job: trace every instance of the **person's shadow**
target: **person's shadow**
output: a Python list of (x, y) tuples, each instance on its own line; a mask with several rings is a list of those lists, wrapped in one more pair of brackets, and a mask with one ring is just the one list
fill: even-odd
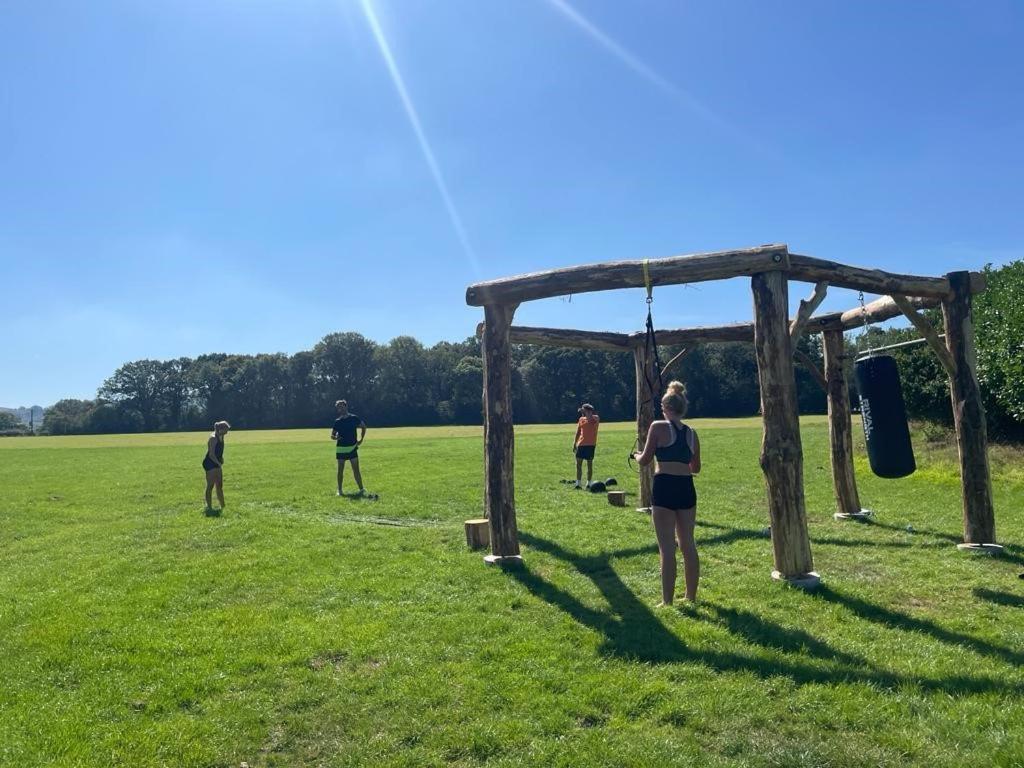
[[(766, 679), (785, 675), (799, 685), (810, 683), (861, 683), (893, 691), (911, 685), (927, 691), (939, 691), (952, 695), (993, 692), (1017, 695), (1024, 693), (1024, 685), (989, 676), (961, 675), (930, 678), (889, 672), (860, 655), (838, 650), (803, 630), (785, 627), (749, 611), (717, 606), (706, 601), (687, 614), (693, 619), (727, 630), (734, 638), (758, 649), (751, 654), (740, 647), (735, 651), (688, 647), (628, 588), (612, 567), (611, 560), (658, 552), (654, 545), (586, 556), (569, 551), (557, 543), (520, 531), (520, 541), (568, 564), (593, 582), (610, 606), (604, 611), (589, 607), (565, 589), (556, 586), (526, 566), (506, 571), (509, 575), (542, 600), (562, 610), (579, 623), (601, 633), (604, 638), (599, 650), (601, 654), (646, 663), (692, 662), (705, 665), (718, 672), (745, 672)], [(893, 629), (931, 636), (934, 641), (960, 647), (1019, 666), (1023, 654), (862, 600), (826, 587), (808, 596), (808, 605), (839, 604), (860, 618)], [(1005, 603), (1017, 604), (1001, 594), (983, 597)], [(736, 538), (760, 535), (746, 531)]]

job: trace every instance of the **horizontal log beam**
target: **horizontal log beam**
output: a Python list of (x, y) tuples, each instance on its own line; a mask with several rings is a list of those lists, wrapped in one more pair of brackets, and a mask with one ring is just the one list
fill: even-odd
[[(849, 330), (862, 327), (865, 323), (865, 314), (867, 322), (879, 322), (901, 316), (903, 312), (889, 296), (884, 296), (865, 305), (863, 309), (859, 307), (841, 313), (837, 327), (843, 330)], [(923, 309), (937, 307), (942, 302), (937, 298), (907, 297), (908, 304), (915, 309)]]
[(510, 342), (517, 344), (532, 344), (545, 346), (566, 347), (626, 352), (631, 350), (637, 345), (629, 334), (608, 332), (517, 326), (512, 326), (510, 330)]
[[(752, 342), (754, 337), (754, 325), (749, 323), (740, 323), (717, 326), (696, 327), (680, 329), (665, 329), (656, 331), (656, 338), (659, 346), (668, 345), (693, 344), (711, 342), (724, 342), (741, 341)], [(634, 343), (643, 344), (645, 337), (645, 332), (637, 332), (630, 335)]]
[[(500, 303), (513, 303), (551, 297), (624, 288), (645, 287), (644, 259), (601, 263), (550, 270), (478, 283), (469, 286), (466, 293), (466, 304), (473, 306)], [(651, 286), (709, 281), (788, 268), (788, 249), (784, 243), (753, 248), (651, 259), (646, 260)]]
[(947, 297), (951, 290), (949, 280), (944, 277), (932, 277), (900, 274), (848, 265), (803, 255), (790, 254), (789, 278), (817, 283), (823, 281), (835, 286), (874, 293), (925, 296), (941, 299)]

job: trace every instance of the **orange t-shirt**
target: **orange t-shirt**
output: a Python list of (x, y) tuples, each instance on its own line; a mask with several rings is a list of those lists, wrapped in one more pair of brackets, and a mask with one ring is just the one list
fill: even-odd
[(576, 446), (596, 446), (599, 423), (599, 418), (596, 414), (588, 418), (585, 416), (580, 417), (578, 421), (578, 434)]

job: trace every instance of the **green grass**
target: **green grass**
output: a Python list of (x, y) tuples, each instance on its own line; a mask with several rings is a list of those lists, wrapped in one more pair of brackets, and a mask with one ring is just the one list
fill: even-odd
[[(571, 427), (527, 427), (517, 430), (517, 509), (526, 566), (519, 572), (488, 568), (464, 546), (462, 521), (482, 512), (482, 449), (478, 428), (373, 430), (361, 453), (367, 486), (382, 495), (377, 503), (333, 496), (333, 449), (325, 431), (234, 432), (228, 437), (225, 514), (211, 519), (201, 513), (203, 434), (0, 439), (0, 766), (356, 766), (490, 765), (585, 766), (903, 766), (1024, 766), (1024, 584), (1016, 578), (1024, 562), (1013, 545), (1001, 560), (959, 554), (961, 500), (952, 449), (918, 444), (919, 472), (903, 481), (879, 480), (857, 459), (862, 501), (878, 513), (874, 524), (834, 522), (825, 423), (814, 416), (803, 421), (807, 502), (814, 557), (825, 586), (812, 595), (773, 584), (762, 476), (757, 465), (761, 428), (756, 420), (699, 421), (705, 468), (699, 478), (698, 543), (702, 559), (701, 605), (693, 611), (653, 609), (659, 598), (656, 552), (648, 518), (557, 482), (571, 473)], [(1009, 546), (1024, 541), (1021, 454), (999, 448), (993, 462), (999, 538)], [(623, 459), (632, 441), (629, 425), (604, 425), (596, 475), (614, 475), (630, 493), (637, 486)]]

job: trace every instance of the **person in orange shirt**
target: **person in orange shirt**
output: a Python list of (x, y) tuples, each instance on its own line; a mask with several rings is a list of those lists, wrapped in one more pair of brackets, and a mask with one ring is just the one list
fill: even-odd
[(578, 419), (577, 428), (573, 444), (576, 461), (576, 479), (574, 487), (578, 488), (582, 487), (581, 482), (583, 461), (587, 461), (587, 480), (586, 487), (590, 488), (593, 471), (593, 460), (597, 441), (597, 437), (600, 420), (592, 404), (586, 403), (579, 408), (580, 419)]

